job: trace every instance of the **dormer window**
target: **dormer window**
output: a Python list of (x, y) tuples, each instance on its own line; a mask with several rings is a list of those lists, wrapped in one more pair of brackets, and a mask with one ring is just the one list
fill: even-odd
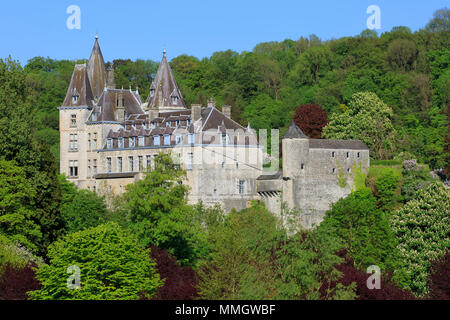
[(125, 138), (121, 137), (119, 138), (118, 139), (118, 148), (123, 148), (124, 146), (124, 139)]
[(113, 143), (112, 139), (110, 138), (108, 138), (107, 141), (107, 149), (112, 149)]
[(178, 120), (175, 121), (176, 126), (177, 128), (180, 124), (180, 121)]
[(97, 121), (97, 113), (94, 112), (92, 115), (92, 121)]
[(145, 140), (143, 136), (140, 136), (138, 139), (138, 141), (139, 147), (143, 147), (145, 143)]
[(170, 135), (164, 135), (164, 145), (170, 145)]
[(152, 121), (150, 124), (150, 129), (156, 128), (155, 127), (155, 122)]
[(154, 144), (155, 146), (159, 146), (160, 144), (160, 137), (159, 135), (155, 135), (153, 138), (154, 140)]
[(171, 97), (172, 101), (172, 104), (177, 104), (178, 102), (178, 97), (177, 96), (173, 96)]
[(169, 121), (166, 122), (166, 127), (167, 127), (171, 126), (171, 122)]
[(177, 145), (182, 143), (182, 139), (183, 141), (182, 136), (183, 135), (177, 135), (176, 138), (176, 143)]
[(75, 104), (78, 102), (79, 95), (78, 94), (76, 90), (76, 89), (73, 90), (72, 99), (72, 103)]
[(150, 91), (150, 97), (153, 97), (155, 93), (155, 89), (152, 88)]
[(135, 147), (135, 137), (130, 137), (129, 140), (129, 147), (131, 148)]

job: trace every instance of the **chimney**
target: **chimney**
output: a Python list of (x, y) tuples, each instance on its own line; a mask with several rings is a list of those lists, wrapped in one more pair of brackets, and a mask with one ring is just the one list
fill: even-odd
[(193, 104), (191, 107), (191, 118), (193, 122), (194, 122), (200, 119), (201, 117), (201, 110), (202, 106), (199, 104)]
[(222, 108), (222, 112), (226, 117), (231, 119), (231, 106), (227, 105), (224, 105)]
[(149, 112), (149, 120), (151, 121), (153, 120), (159, 116), (159, 110), (157, 109), (150, 109)]
[(107, 71), (107, 88), (110, 89), (115, 89), (114, 78), (114, 69), (111, 67), (109, 67)]

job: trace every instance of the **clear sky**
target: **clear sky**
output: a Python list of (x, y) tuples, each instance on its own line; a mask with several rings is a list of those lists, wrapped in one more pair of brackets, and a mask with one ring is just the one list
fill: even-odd
[[(295, 40), (301, 37), (315, 34), (324, 40), (356, 35), (366, 28), (366, 22), (369, 16), (366, 12), (369, 5), (378, 5), (381, 12), (381, 29), (376, 30), (380, 33), (388, 31), (395, 26), (408, 26), (414, 31), (423, 27), (431, 18), (435, 10), (448, 6), (448, 0), (273, 0), (269, 1), (265, 0), (170, 0), (127, 0), (123, 1), (85, 0), (41, 0), (37, 1), (10, 0), (0, 2), (0, 57), (4, 58), (10, 55), (24, 63), (35, 55), (60, 59), (75, 59), (88, 58), (91, 50), (96, 32), (99, 34), (100, 44), (106, 61), (120, 58), (160, 60), (165, 45), (169, 59), (184, 53), (201, 58), (210, 55), (216, 51), (231, 49), (239, 52), (252, 50), (257, 43), (268, 41), (281, 41), (287, 38)], [(81, 29), (69, 30), (65, 24), (70, 15), (66, 11), (70, 5), (77, 5), (81, 11)]]

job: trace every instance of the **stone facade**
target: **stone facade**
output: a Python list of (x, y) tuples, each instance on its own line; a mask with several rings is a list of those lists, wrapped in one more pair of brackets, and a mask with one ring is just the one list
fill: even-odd
[(268, 173), (263, 170), (263, 148), (258, 142), (256, 133), (249, 126), (245, 128), (231, 119), (231, 106), (223, 106), (220, 111), (211, 100), (206, 107), (194, 105), (187, 109), (164, 54), (157, 74), (150, 88), (150, 93), (146, 103), (142, 101), (138, 91), (116, 89), (113, 84), (113, 72), (105, 68), (97, 37), (88, 65), (76, 65), (64, 102), (60, 108), (60, 125), (61, 153), (60, 171), (78, 186), (109, 196), (124, 193), (126, 185), (143, 178), (148, 167), (152, 167), (156, 155), (161, 152), (170, 152), (174, 158), (187, 172), (186, 184), (190, 187), (188, 201), (193, 204), (201, 201), (207, 205), (221, 204), (226, 213), (234, 208), (238, 210), (248, 207), (251, 200), (261, 200), (274, 214), (280, 214), (284, 207), (300, 210), (299, 219), (307, 229), (320, 222), (330, 205), (350, 193), (353, 186), (354, 170), (367, 171), (369, 166), (369, 149), (359, 141), (308, 139), (293, 122), (282, 140), (283, 166), (281, 171)]

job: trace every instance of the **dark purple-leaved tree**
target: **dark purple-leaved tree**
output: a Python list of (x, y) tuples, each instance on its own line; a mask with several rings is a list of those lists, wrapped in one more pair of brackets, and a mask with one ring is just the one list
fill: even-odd
[(371, 274), (369, 274), (356, 268), (353, 259), (348, 256), (345, 249), (337, 254), (345, 260), (335, 268), (342, 274), (338, 281), (329, 281), (325, 278), (320, 289), (321, 295), (325, 297), (328, 289), (332, 289), (339, 283), (345, 286), (347, 286), (354, 282), (356, 285), (356, 290), (357, 300), (414, 300), (415, 298), (412, 293), (397, 286), (392, 281), (392, 275), (388, 274), (384, 275), (382, 273), (380, 280), (380, 289), (369, 289), (367, 286), (367, 280)]
[(310, 138), (316, 139), (320, 139), (322, 134), (322, 130), (328, 123), (328, 116), (327, 112), (322, 109), (319, 105), (313, 103), (313, 104), (299, 106), (295, 111), (293, 118), (294, 121), (305, 134)]
[(151, 258), (155, 260), (156, 263), (156, 267), (161, 279), (164, 279), (164, 284), (157, 292), (153, 298), (155, 300), (190, 300), (196, 298), (198, 295), (197, 290), (198, 278), (196, 272), (191, 267), (187, 266), (181, 267), (174, 256), (169, 255), (166, 249), (161, 249), (155, 246), (151, 246)]
[(431, 273), (429, 277), (430, 294), (429, 297), (434, 300), (450, 300), (450, 251), (447, 251), (444, 257), (440, 259), (431, 262)]
[(21, 268), (17, 268), (7, 263), (3, 268), (1, 273), (0, 282), (0, 300), (27, 300), (28, 298), (27, 292), (37, 290), (41, 288), (40, 282), (36, 278), (35, 270), (36, 264), (29, 264)]

